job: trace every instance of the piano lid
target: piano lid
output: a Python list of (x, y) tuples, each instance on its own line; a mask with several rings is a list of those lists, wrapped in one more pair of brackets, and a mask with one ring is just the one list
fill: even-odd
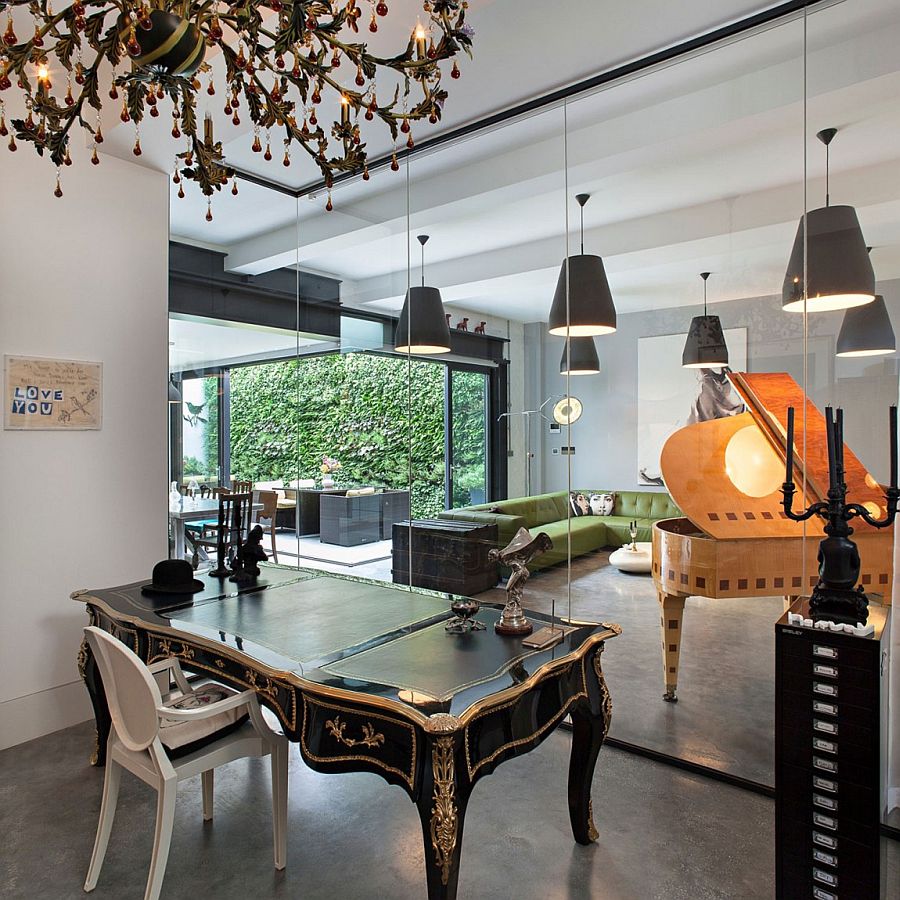
[[(795, 496), (795, 509), (826, 497), (828, 481), (827, 449), (824, 417), (790, 375), (785, 373), (728, 373), (731, 382), (744, 401), (747, 411), (738, 415), (689, 425), (672, 434), (664, 446), (660, 460), (663, 477), (672, 498), (696, 526), (718, 539), (774, 537), (801, 537), (804, 526), (786, 519), (783, 512), (781, 487), (785, 472), (787, 407), (795, 407), (795, 449), (793, 469), (798, 492)], [(884, 491), (845, 444), (845, 468), (849, 499), (864, 503), (878, 516), (885, 513)], [(803, 409), (806, 413), (806, 500), (803, 496)], [(806, 523), (808, 535), (822, 536), (821, 520), (816, 516)], [(857, 533), (874, 530), (857, 518), (853, 524)]]

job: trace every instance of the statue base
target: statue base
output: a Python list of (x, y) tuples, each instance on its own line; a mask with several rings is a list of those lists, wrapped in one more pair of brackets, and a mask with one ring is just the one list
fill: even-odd
[(503, 614), (494, 627), (496, 633), (508, 636), (526, 636), (532, 633), (533, 627), (530, 621), (519, 612), (518, 615), (511, 616), (507, 618)]
[(812, 591), (809, 603), (810, 612), (814, 621), (823, 620), (849, 625), (866, 624), (868, 617), (868, 599), (861, 587), (856, 589), (832, 588), (827, 587), (820, 582)]

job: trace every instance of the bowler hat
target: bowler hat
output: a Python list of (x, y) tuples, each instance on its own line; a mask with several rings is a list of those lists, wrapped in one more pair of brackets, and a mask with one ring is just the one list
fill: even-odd
[(206, 587), (200, 580), (193, 578), (193, 570), (191, 564), (185, 560), (173, 559), (166, 559), (156, 564), (153, 569), (152, 582), (141, 586), (142, 593), (149, 594), (181, 594), (194, 593), (202, 590)]

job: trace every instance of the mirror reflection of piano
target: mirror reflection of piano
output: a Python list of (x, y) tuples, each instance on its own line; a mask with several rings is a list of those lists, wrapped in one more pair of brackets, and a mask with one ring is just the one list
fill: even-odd
[[(818, 580), (817, 551), (823, 534), (819, 520), (802, 524), (790, 521), (783, 512), (781, 488), (785, 472), (787, 407), (796, 407), (799, 433), (806, 421), (805, 457), (802, 433), (793, 458), (794, 478), (803, 505), (827, 497), (828, 467), (824, 417), (787, 373), (729, 373), (729, 378), (747, 407), (745, 413), (689, 425), (672, 434), (662, 450), (661, 465), (666, 488), (687, 517), (657, 521), (652, 528), (652, 573), (660, 604), (666, 701), (676, 701), (685, 601), (688, 597), (731, 598), (783, 596), (788, 602), (808, 593)], [(861, 521), (854, 534), (862, 561), (860, 582), (870, 596), (889, 604), (892, 576), (893, 527), (880, 532)], [(845, 464), (848, 493), (878, 515), (885, 514), (884, 490), (845, 444)]]

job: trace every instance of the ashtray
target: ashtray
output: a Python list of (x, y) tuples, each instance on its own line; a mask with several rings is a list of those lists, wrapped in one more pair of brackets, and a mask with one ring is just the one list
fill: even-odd
[(466, 633), (478, 630), (484, 630), (486, 626), (481, 622), (474, 618), (480, 607), (479, 602), (472, 598), (461, 597), (454, 600), (451, 604), (451, 610), (454, 614), (453, 618), (449, 620), (445, 626), (445, 631), (452, 633)]

